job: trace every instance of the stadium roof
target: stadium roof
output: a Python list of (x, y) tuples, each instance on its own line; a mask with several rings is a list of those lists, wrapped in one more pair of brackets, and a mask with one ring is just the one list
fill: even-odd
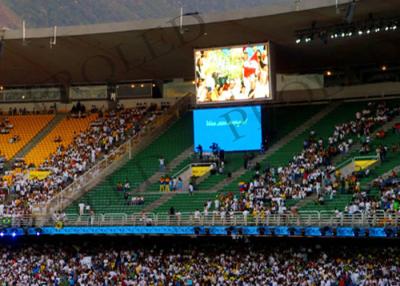
[[(348, 5), (343, 3), (338, 14), (332, 0), (311, 0), (299, 2), (299, 12), (293, 7), (295, 1), (285, 1), (284, 5), (270, 3), (263, 8), (259, 7), (206, 15), (198, 14), (184, 16), (184, 34), (180, 33), (178, 17), (170, 19), (146, 20), (131, 22), (57, 28), (55, 45), (51, 45), (54, 32), (52, 28), (38, 29), (27, 29), (26, 34), (26, 41), (22, 42), (22, 30), (4, 30), (4, 39), (0, 52), (0, 85), (30, 85), (96, 83), (149, 79), (193, 78), (193, 48), (221, 46), (251, 42), (261, 42), (269, 40), (275, 44), (276, 72), (286, 72), (309, 71), (326, 67), (345, 67), (351, 65), (398, 62), (399, 32), (381, 33), (363, 37), (331, 40), (326, 45), (320, 41), (315, 41), (308, 45), (296, 45), (294, 33), (297, 30), (311, 27), (313, 21), (319, 26), (336, 25), (342, 23)], [(365, 0), (357, 2), (353, 21), (366, 20), (371, 14), (375, 17), (394, 17), (400, 9), (400, 2), (396, 0)], [(345, 3), (350, 1), (339, 1)]]

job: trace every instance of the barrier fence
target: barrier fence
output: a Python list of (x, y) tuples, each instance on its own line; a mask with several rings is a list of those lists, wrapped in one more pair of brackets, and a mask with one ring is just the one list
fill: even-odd
[(400, 214), (390, 213), (379, 211), (372, 213), (343, 214), (339, 215), (329, 211), (305, 211), (292, 214), (249, 215), (240, 212), (228, 213), (224, 216), (219, 213), (211, 213), (207, 215), (191, 213), (180, 213), (172, 215), (166, 214), (144, 213), (127, 214), (123, 213), (112, 213), (89, 215), (66, 215), (62, 217), (53, 216), (51, 219), (47, 216), (6, 216), (0, 217), (0, 221), (3, 227), (32, 227), (55, 226), (60, 222), (62, 227), (69, 226), (197, 226), (281, 226), (322, 227), (327, 226), (332, 227), (336, 226), (341, 227), (345, 226), (352, 227), (377, 227), (394, 226), (396, 227), (400, 225)]

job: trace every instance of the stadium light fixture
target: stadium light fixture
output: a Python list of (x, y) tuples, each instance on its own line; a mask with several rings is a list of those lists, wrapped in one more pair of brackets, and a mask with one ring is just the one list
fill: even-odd
[(22, 45), (25, 46), (27, 45), (26, 36), (26, 23), (24, 19), (22, 22)]
[(188, 12), (183, 14), (183, 16), (192, 16), (199, 15), (199, 12), (197, 11), (193, 12)]
[(35, 231), (36, 236), (40, 236), (42, 233), (42, 229), (40, 228), (36, 228)]
[(374, 19), (371, 13), (368, 19), (363, 21), (354, 22), (350, 21), (343, 23), (334, 25), (322, 27), (316, 27), (315, 20), (310, 28), (295, 31), (296, 38), (294, 40), (296, 44), (306, 44), (311, 42), (314, 40), (313, 36), (318, 34), (320, 39), (323, 43), (327, 43), (327, 39), (337, 39), (350, 37), (367, 35), (379, 33), (384, 32), (390, 32), (398, 30), (398, 24), (400, 21), (400, 17), (393, 18), (379, 19)]
[(50, 38), (50, 48), (52, 48), (56, 45), (57, 31), (57, 26), (54, 26), (53, 29), (53, 36), (54, 37)]
[(195, 11), (196, 12), (190, 12), (184, 13), (183, 11), (183, 7), (181, 7), (180, 10), (179, 27), (179, 31), (182, 35), (183, 34), (187, 31), (183, 28), (183, 17), (190, 16), (194, 16), (199, 15), (199, 12)]
[(357, 1), (353, 0), (349, 5), (346, 11), (345, 20), (348, 24), (352, 23), (355, 11), (356, 6), (356, 2)]
[(295, 7), (295, 11), (299, 11), (300, 9), (301, 0), (295, 0), (294, 3)]
[(379, 68), (383, 71), (386, 71), (387, 70), (387, 66), (385, 65), (383, 65)]

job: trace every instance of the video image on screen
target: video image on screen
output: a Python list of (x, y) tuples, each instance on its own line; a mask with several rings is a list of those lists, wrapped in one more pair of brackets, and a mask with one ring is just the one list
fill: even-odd
[(200, 109), (194, 110), (194, 143), (195, 151), (200, 144), (205, 152), (210, 152), (214, 143), (218, 144), (218, 147), (226, 151), (237, 151), (258, 150), (261, 148), (262, 138), (261, 106), (239, 106), (241, 107), (218, 108)]
[(263, 99), (271, 99), (270, 72), (270, 65), (268, 44), (261, 44), (209, 49), (195, 50), (195, 67), (196, 101), (198, 104), (207, 103), (217, 103)]

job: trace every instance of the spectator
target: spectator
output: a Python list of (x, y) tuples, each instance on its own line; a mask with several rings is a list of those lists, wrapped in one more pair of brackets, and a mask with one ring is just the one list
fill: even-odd
[[(311, 131), (308, 138), (304, 143), (304, 150), (293, 157), (287, 165), (274, 168), (266, 167), (264, 173), (260, 172), (259, 168), (255, 168), (255, 174), (249, 182), (239, 182), (239, 189), (240, 195), (220, 194), (217, 212), (235, 211), (242, 211), (247, 210), (252, 213), (280, 213), (286, 209), (285, 200), (289, 198), (299, 200), (313, 193), (317, 194), (317, 204), (324, 204), (324, 198), (327, 194), (332, 200), (339, 188), (342, 192), (349, 191), (360, 192), (360, 186), (357, 182), (357, 176), (362, 174), (354, 174), (343, 181), (339, 172), (334, 181), (330, 178), (336, 169), (331, 162), (333, 157), (341, 153), (347, 153), (354, 142), (353, 138), (361, 138), (364, 148), (361, 152), (369, 152), (369, 138), (373, 127), (384, 124), (392, 116), (400, 114), (400, 108), (396, 107), (390, 109), (384, 104), (378, 104), (371, 104), (366, 108), (358, 113), (355, 120), (339, 124), (335, 126), (331, 136), (326, 140), (318, 136), (315, 131)], [(381, 146), (376, 150), (382, 161), (386, 158), (387, 147)], [(244, 160), (244, 168), (248, 167), (249, 156), (245, 153)], [(368, 176), (368, 169), (364, 174)]]
[[(187, 240), (174, 238), (167, 241), (165, 246), (161, 243), (151, 243), (147, 236), (145, 241), (118, 240), (114, 243), (94, 240), (86, 244), (81, 242), (65, 243), (59, 242), (32, 244), (23, 242), (0, 248), (0, 281), (6, 285), (162, 285), (324, 285), (357, 285), (368, 286), (372, 285), (385, 286), (400, 285), (399, 248), (392, 243), (387, 246), (378, 246), (362, 242), (355, 244), (344, 241), (312, 243), (303, 242), (298, 244), (283, 241), (269, 243), (253, 241), (249, 243), (241, 241)], [(143, 213), (142, 218), (143, 224), (151, 224), (151, 220)]]
[(196, 148), (199, 155), (199, 159), (202, 160), (203, 160), (203, 149), (202, 145), (199, 144)]
[(194, 187), (192, 183), (189, 183), (188, 192), (189, 190), (189, 195), (192, 196), (194, 191)]
[(82, 202), (81, 201), (78, 205), (79, 209), (79, 214), (80, 216), (84, 215), (85, 208), (85, 204)]
[(123, 183), (119, 181), (117, 184), (116, 189), (118, 192), (122, 192), (124, 189), (122, 184)]
[(183, 190), (183, 182), (181, 178), (182, 177), (179, 177), (177, 183), (177, 187), (176, 187), (178, 192), (182, 192)]
[(127, 178), (124, 185), (124, 190), (122, 191), (127, 192), (131, 191), (130, 190), (130, 183), (128, 179), (129, 178)]
[(165, 172), (165, 160), (163, 156), (162, 155), (159, 159), (159, 170), (163, 172), (164, 170)]
[(159, 180), (159, 188), (160, 192), (164, 192), (165, 190), (165, 180), (164, 176), (161, 176)]
[[(54, 153), (37, 168), (39, 169), (49, 171), (49, 175), (45, 179), (29, 178), (29, 173), (24, 171), (35, 166), (28, 166), (23, 162), (18, 162), (18, 168), (22, 168), (22, 172), (14, 171), (10, 182), (0, 179), (0, 188), (4, 186), (14, 191), (14, 197), (5, 204), (4, 212), (10, 215), (29, 215), (34, 207), (43, 207), (50, 200), (85, 172), (106, 154), (109, 154), (121, 144), (130, 138), (134, 137), (147, 124), (159, 113), (155, 111), (150, 108), (130, 109), (119, 109), (104, 113), (91, 123), (89, 128), (76, 134), (72, 143), (67, 146), (60, 145)], [(83, 107), (78, 104), (74, 107), (81, 109), (81, 116), (84, 116), (85, 111)], [(121, 190), (120, 185), (117, 189)]]

